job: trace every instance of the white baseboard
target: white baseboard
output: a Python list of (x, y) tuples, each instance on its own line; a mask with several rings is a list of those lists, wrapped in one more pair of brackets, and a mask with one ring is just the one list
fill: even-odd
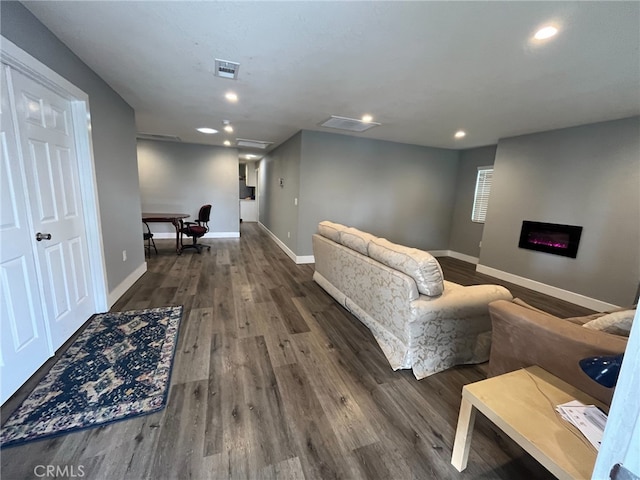
[(619, 306), (605, 302), (576, 293), (523, 277), (486, 266), (478, 264), (476, 268), (477, 272), (492, 276), (541, 293), (578, 305), (597, 311), (606, 311), (619, 308)]
[(450, 257), (454, 258), (473, 264), (478, 264), (479, 260), (477, 257), (473, 257), (465, 254), (450, 250), (429, 250), (428, 252), (435, 257)]
[(204, 238), (240, 238), (240, 233), (239, 231), (235, 231), (233, 232), (209, 232), (205, 234)]
[(272, 232), (263, 224), (260, 222), (257, 223), (283, 251), (297, 264), (302, 264), (315, 263), (315, 259), (313, 255), (305, 256), (298, 256), (285, 244)]
[(310, 264), (315, 263), (315, 259), (314, 255), (310, 255), (306, 256), (297, 256), (296, 259), (296, 264)]
[(476, 266), (479, 262), (479, 258), (458, 252), (450, 250), (448, 250), (447, 256), (461, 260), (472, 264), (476, 264)]
[(113, 290), (109, 293), (108, 298), (108, 308), (111, 308), (120, 297), (147, 271), (147, 265), (146, 261), (145, 261), (129, 275)]
[[(240, 238), (240, 232), (238, 231), (236, 232), (207, 232), (202, 238)], [(175, 233), (165, 232), (160, 233), (153, 233), (155, 239), (175, 239), (176, 237)]]

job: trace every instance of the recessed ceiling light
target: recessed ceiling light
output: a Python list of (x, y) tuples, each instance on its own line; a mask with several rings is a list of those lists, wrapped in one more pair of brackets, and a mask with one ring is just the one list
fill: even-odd
[(550, 38), (554, 36), (558, 33), (558, 29), (556, 27), (552, 26), (545, 26), (539, 30), (535, 33), (534, 38), (537, 40), (544, 40)]
[(230, 133), (234, 132), (233, 128), (228, 120), (223, 120), (224, 128), (225, 132)]
[(238, 100), (238, 95), (233, 92), (227, 92), (225, 95), (225, 97), (228, 101), (233, 102), (237, 102)]
[(206, 127), (200, 127), (202, 128), (197, 128), (197, 131), (207, 134), (214, 134), (218, 133), (218, 131), (212, 128)]
[(367, 114), (366, 114), (364, 115), (363, 115), (361, 120), (365, 123), (369, 123), (373, 121), (373, 117), (371, 115)]
[(455, 133), (454, 137), (459, 139), (465, 137), (467, 132), (460, 130)]
[(226, 146), (230, 146), (231, 144), (232, 143), (228, 140), (226, 140), (222, 143)]

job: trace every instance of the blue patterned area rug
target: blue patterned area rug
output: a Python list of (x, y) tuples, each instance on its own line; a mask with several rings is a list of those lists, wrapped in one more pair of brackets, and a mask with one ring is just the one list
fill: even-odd
[(63, 434), (161, 410), (166, 404), (172, 365), (182, 313), (182, 306), (123, 312), (99, 314), (92, 319), (87, 327), (10, 417), (0, 430), (0, 448)]

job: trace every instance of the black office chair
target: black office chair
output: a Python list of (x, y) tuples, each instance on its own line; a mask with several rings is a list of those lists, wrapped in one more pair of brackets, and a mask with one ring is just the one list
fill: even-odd
[[(197, 221), (195, 222), (183, 222), (181, 229), (181, 248), (180, 253), (187, 248), (193, 248), (197, 250), (200, 255), (203, 246), (209, 250), (212, 248), (208, 245), (198, 244), (197, 239), (202, 237), (209, 231), (208, 224), (210, 219), (211, 205), (205, 205), (200, 208)], [(182, 242), (182, 234), (193, 238), (193, 243), (185, 245)]]
[(143, 228), (143, 240), (146, 242), (145, 247), (145, 252), (149, 251), (149, 256), (150, 254), (152, 245), (154, 249), (156, 254), (158, 254), (158, 253), (153, 237), (154, 236), (150, 229), (149, 225), (145, 222), (143, 221), (144, 226), (146, 227), (146, 231), (145, 232)]

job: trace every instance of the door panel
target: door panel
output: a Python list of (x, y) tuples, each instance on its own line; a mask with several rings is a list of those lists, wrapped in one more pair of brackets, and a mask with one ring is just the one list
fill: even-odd
[(52, 354), (43, 313), (35, 260), (33, 255), (34, 243), (27, 205), (18, 147), (8, 91), (8, 68), (2, 66), (0, 117), (0, 297), (0, 401), (1, 404), (23, 384)]
[(22, 102), (25, 106), (25, 121), (35, 125), (45, 127), (44, 106), (42, 100), (27, 93), (23, 91), (22, 98)]
[(31, 196), (35, 196), (37, 208), (37, 217), (33, 220), (37, 219), (39, 223), (56, 222), (58, 219), (57, 207), (55, 199), (51, 160), (47, 143), (33, 140), (29, 140), (28, 144), (29, 148), (29, 155), (27, 160), (32, 164), (30, 171), (35, 173), (34, 185), (35, 189), (30, 192)]
[(63, 204), (62, 213), (65, 219), (69, 219), (78, 216), (78, 210), (76, 186), (79, 184), (75, 176), (75, 172), (71, 157), (71, 150), (60, 147), (56, 149), (56, 161), (60, 183), (62, 188), (62, 198)]
[[(13, 341), (13, 349), (18, 352), (23, 349), (27, 348), (29, 344), (37, 340), (38, 327), (36, 323), (32, 305), (30, 292), (38, 286), (33, 284), (28, 271), (26, 255), (6, 261), (1, 264), (2, 291), (6, 296), (3, 297), (7, 305), (7, 317), (9, 321), (8, 325), (11, 332), (11, 337)], [(22, 304), (29, 310), (29, 314), (25, 318), (27, 322), (15, 315)]]
[(72, 282), (74, 289), (75, 296), (72, 300), (76, 303), (78, 303), (85, 299), (88, 295), (88, 280), (86, 275), (87, 267), (84, 263), (85, 253), (82, 246), (82, 242), (80, 238), (75, 238), (70, 240), (69, 245), (70, 251), (71, 269), (73, 276)]
[(58, 109), (56, 106), (51, 106), (52, 116), (51, 128), (53, 128), (67, 135), (71, 134), (70, 133), (69, 126), (69, 119), (67, 111)]
[(26, 155), (24, 162), (28, 197), (33, 215), (33, 236), (38, 232), (51, 234), (51, 239), (36, 242), (36, 256), (43, 284), (43, 293), (53, 348), (57, 350), (95, 311), (95, 302), (89, 272), (89, 262), (83, 208), (80, 198), (78, 167), (73, 130), (70, 102), (18, 72), (12, 70), (13, 92), (21, 146)]
[(47, 276), (45, 280), (45, 291), (51, 292), (53, 296), (51, 304), (53, 308), (49, 313), (49, 320), (57, 322), (64, 320), (64, 316), (70, 312), (70, 305), (68, 292), (69, 288), (66, 276), (65, 265), (65, 261), (61, 243), (57, 243), (47, 246), (44, 250), (44, 263), (45, 267), (44, 271)]
[[(3, 131), (0, 134), (0, 144), (2, 159), (0, 163), (0, 229), (5, 230), (16, 229), (20, 228), (18, 212), (18, 207), (16, 204), (16, 192), (14, 186), (14, 181), (11, 169), (9, 151), (9, 147), (7, 143), (7, 132)], [(1, 127), (6, 127), (4, 118)]]

